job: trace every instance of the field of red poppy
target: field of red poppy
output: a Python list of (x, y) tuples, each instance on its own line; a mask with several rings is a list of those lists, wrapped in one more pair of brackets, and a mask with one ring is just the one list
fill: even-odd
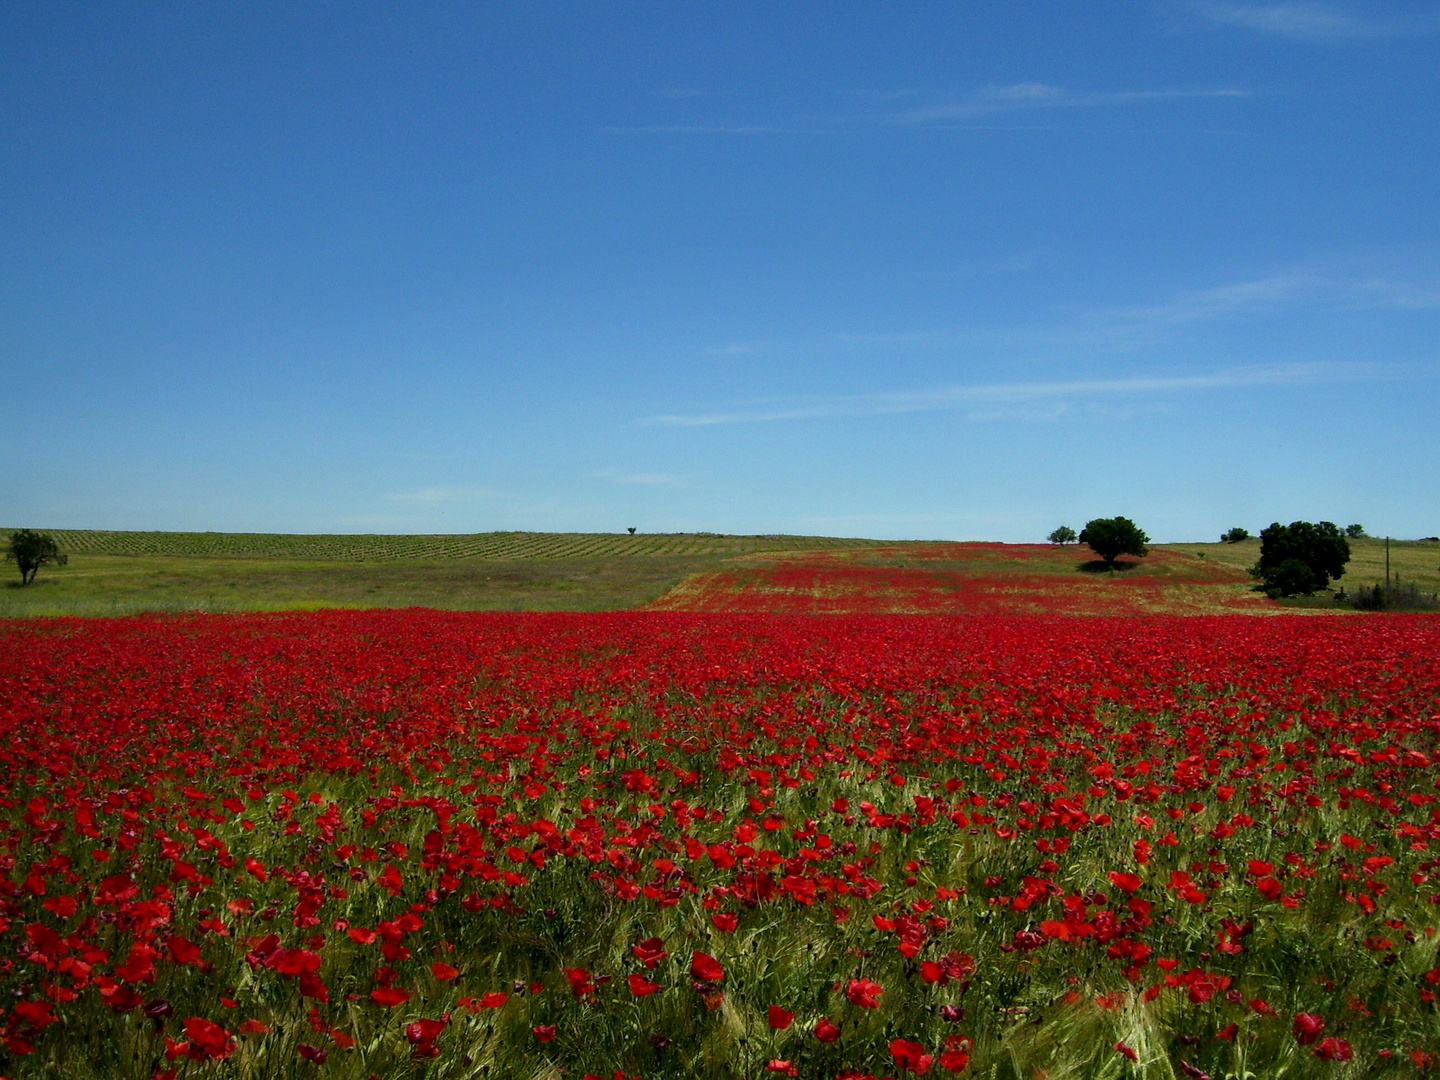
[(0, 1075), (11, 1078), (722, 1077), (1406, 1077), (1440, 1069), (1440, 620), (1425, 616), (1247, 617), (795, 616), (690, 613), (484, 614), (413, 610), (0, 622)]
[(837, 552), (774, 554), (734, 560), (723, 568), (692, 575), (651, 605), (658, 609), (727, 612), (775, 612), (813, 614), (872, 612), (948, 614), (1005, 613), (1084, 615), (1278, 613), (1286, 609), (1252, 590), (1253, 580), (1242, 569), (1186, 552), (1155, 547), (1144, 561), (1124, 559), (1110, 572), (1085, 549), (1046, 545), (937, 542), (900, 544)]

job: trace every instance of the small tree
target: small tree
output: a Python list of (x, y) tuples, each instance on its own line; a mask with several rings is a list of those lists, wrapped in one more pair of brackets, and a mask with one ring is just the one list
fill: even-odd
[(1148, 554), (1148, 536), (1130, 519), (1123, 517), (1095, 519), (1088, 522), (1078, 536), (1079, 541), (1086, 544), (1105, 561), (1107, 568), (1113, 569), (1118, 556), (1125, 554), (1142, 557)]
[(1308, 595), (1326, 587), (1330, 579), (1340, 578), (1351, 555), (1347, 538), (1336, 525), (1330, 522), (1315, 523), (1296, 521), (1287, 526), (1276, 522), (1261, 532), (1261, 559), (1251, 570), (1252, 575), (1262, 580), (1266, 592), (1272, 596)]
[(68, 560), (51, 536), (25, 529), (12, 534), (6, 556), (6, 561), (15, 561), (22, 576), (22, 586), (32, 582), (39, 568), (46, 563), (65, 565)]
[(1228, 543), (1237, 543), (1247, 539), (1251, 536), (1245, 528), (1235, 527), (1222, 534), (1221, 541)]
[(1365, 527), (1360, 523), (1347, 525), (1344, 530), (1346, 537), (1354, 539), (1367, 537), (1367, 533)]
[(1052, 543), (1063, 547), (1067, 544), (1076, 542), (1078, 537), (1075, 531), (1068, 526), (1062, 525), (1057, 528), (1048, 535), (1047, 539)]

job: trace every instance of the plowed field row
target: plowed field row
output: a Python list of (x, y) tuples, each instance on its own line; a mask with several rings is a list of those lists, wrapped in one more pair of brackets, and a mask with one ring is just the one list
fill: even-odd
[(47, 530), (64, 551), (77, 554), (237, 558), (305, 558), (360, 561), (416, 559), (492, 559), (496, 560), (746, 554), (764, 552), (826, 550), (867, 545), (875, 542), (840, 538), (779, 535), (740, 536), (703, 533), (649, 534), (498, 532), (471, 534), (382, 535), (378, 534), (290, 534), (81, 530)]

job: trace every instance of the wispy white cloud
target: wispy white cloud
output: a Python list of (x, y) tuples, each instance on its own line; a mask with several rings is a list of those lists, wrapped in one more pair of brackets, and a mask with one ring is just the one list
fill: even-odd
[[(848, 134), (884, 128), (938, 126), (1045, 110), (1117, 107), (1203, 99), (1232, 99), (1250, 96), (1247, 90), (1232, 88), (1183, 88), (1104, 91), (1074, 91), (1037, 81), (1025, 81), (1004, 85), (992, 85), (927, 104), (900, 109), (884, 108), (857, 113), (843, 112), (797, 117), (785, 122), (749, 123), (674, 123), (628, 126), (610, 126), (603, 130), (615, 132), (694, 135), (821, 135)], [(907, 92), (904, 97), (913, 99), (916, 95)]]
[[(1297, 271), (1182, 293), (1162, 302), (1145, 305), (1109, 306), (1062, 310), (1064, 320), (1058, 324), (1017, 327), (997, 331), (945, 329), (858, 334), (844, 333), (833, 335), (836, 344), (867, 348), (954, 348), (977, 345), (981, 342), (1116, 349), (1127, 349), (1151, 343), (1188, 324), (1265, 315), (1286, 306), (1323, 297), (1337, 299), (1345, 291), (1315, 275)], [(1351, 288), (1347, 295), (1362, 302), (1378, 302), (1378, 297)]]
[(658, 97), (679, 100), (686, 99), (698, 99), (724, 97), (731, 96), (736, 92), (732, 89), (718, 89), (717, 88), (693, 87), (674, 87), (662, 88), (652, 92)]
[(685, 477), (672, 473), (627, 473), (609, 470), (593, 474), (598, 478), (625, 485), (683, 487), (688, 486)]
[(752, 355), (760, 351), (763, 347), (759, 342), (740, 342), (721, 346), (710, 347), (705, 350), (707, 355), (719, 357), (732, 357)]
[(643, 134), (719, 135), (780, 135), (801, 134), (820, 135), (833, 134), (842, 129), (835, 126), (816, 125), (749, 124), (662, 124), (656, 125), (622, 126), (606, 126), (603, 131)]
[(1278, 275), (1189, 292), (1159, 304), (1109, 309), (1100, 316), (1118, 326), (1167, 326), (1214, 320), (1233, 316), (1267, 311), (1298, 298), (1315, 284), (1310, 278), (1298, 273)]
[(643, 473), (635, 474), (620, 475), (613, 477), (616, 482), (629, 485), (656, 486), (683, 486), (683, 479), (673, 474), (657, 473)]
[(1054, 355), (1132, 352), (1177, 337), (1196, 327), (1263, 319), (1307, 310), (1321, 312), (1387, 309), (1414, 312), (1440, 311), (1440, 281), (1429, 262), (1417, 270), (1343, 261), (1293, 266), (1267, 275), (1184, 292), (1148, 304), (1071, 306), (1054, 307), (1042, 317), (1020, 325), (981, 325), (867, 332), (843, 331), (809, 342), (747, 343), (706, 350), (715, 356), (814, 354), (837, 348), (864, 351), (1043, 349)]
[(1148, 396), (1204, 391), (1375, 378), (1384, 373), (1378, 365), (1363, 363), (1299, 363), (1242, 367), (1188, 375), (1139, 376), (1105, 379), (955, 385), (922, 390), (820, 398), (785, 404), (702, 413), (659, 415), (644, 422), (668, 426), (690, 427), (897, 414), (942, 410), (967, 409), (975, 420), (1015, 417), (1014, 407), (1028, 405), (1036, 418), (1056, 417), (1067, 400), (1101, 397)]
[(1440, 282), (1423, 283), (1396, 281), (1385, 279), (1373, 279), (1359, 282), (1355, 288), (1364, 296), (1383, 306), (1409, 310), (1440, 310)]
[(921, 124), (975, 118), (1024, 110), (1068, 108), (1090, 108), (1154, 103), (1192, 99), (1241, 98), (1249, 96), (1247, 91), (1234, 88), (1212, 88), (1077, 92), (1038, 82), (1024, 82), (1003, 86), (989, 86), (958, 99), (884, 115), (876, 118), (904, 124)]
[(434, 504), (464, 502), (493, 498), (499, 493), (491, 489), (468, 487), (426, 487), (414, 491), (389, 493), (385, 498), (397, 502), (427, 504)]
[(1396, 18), (1376, 17), (1374, 8), (1362, 9), (1314, 0), (1281, 0), (1267, 3), (1241, 2), (1234, 0), (1197, 0), (1189, 6), (1193, 11), (1211, 22), (1302, 41), (1335, 41), (1384, 37), (1415, 33), (1433, 32), (1440, 28), (1440, 22), (1434, 14), (1419, 18)]
[(1353, 267), (1315, 265), (1274, 275), (1186, 293), (1157, 304), (1096, 309), (1081, 314), (1072, 324), (1054, 332), (1065, 339), (1123, 348), (1149, 344), (1188, 324), (1266, 317), (1285, 309), (1347, 310), (1388, 309), (1423, 311), (1440, 309), (1440, 280), (1409, 280), (1367, 275)]

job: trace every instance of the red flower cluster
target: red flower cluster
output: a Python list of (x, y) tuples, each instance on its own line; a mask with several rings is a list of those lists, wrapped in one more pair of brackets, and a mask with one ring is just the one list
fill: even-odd
[[(330, 1076), (416, 1075), (472, 1052), (593, 1077), (669, 1076), (724, 1052), (731, 1072), (858, 1077), (993, 1068), (1090, 1074), (1168, 1058), (1186, 1076), (1223, 1075), (1239, 1046), (1261, 1076), (1300, 1052), (1313, 1068), (1440, 1064), (1434, 955), (1440, 900), (1440, 622), (1429, 618), (1096, 618), (796, 617), (648, 613), (536, 616), (407, 612), (0, 623), (0, 1035), (12, 1075), (121, 1075), (141, 1058), (171, 1073), (214, 1060), (277, 1076), (322, 1066)], [(1126, 1041), (1136, 1008), (1161, 1000), (1175, 1043)], [(1074, 1025), (1078, 1012), (1096, 1039), (1013, 1038), (1017, 1026)], [(856, 588), (900, 588), (887, 569)]]

